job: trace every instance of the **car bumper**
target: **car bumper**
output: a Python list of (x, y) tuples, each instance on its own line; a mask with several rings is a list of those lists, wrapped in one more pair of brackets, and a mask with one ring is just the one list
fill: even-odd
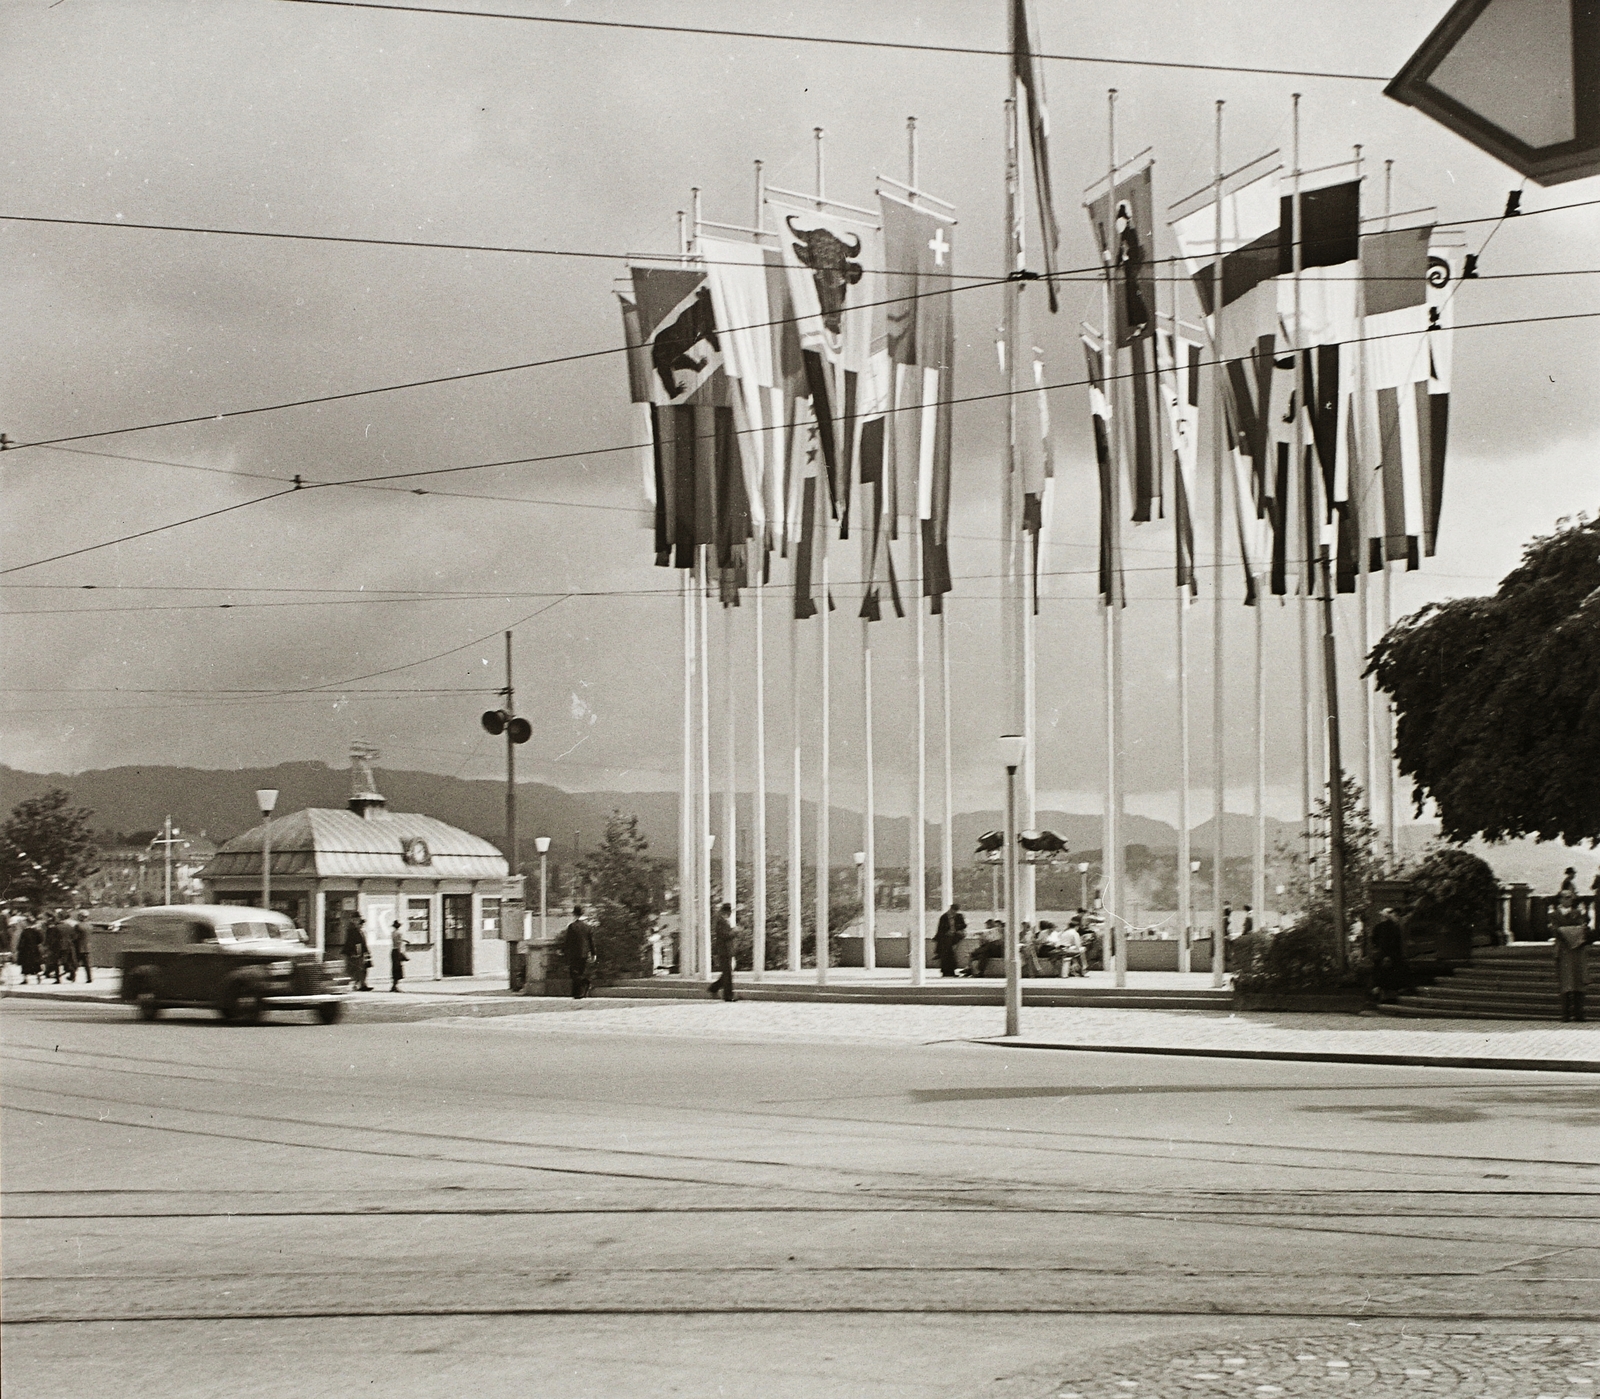
[(263, 997), (264, 1002), (273, 1007), (313, 1007), (343, 1001), (349, 998), (345, 994), (335, 991), (304, 994), (266, 992)]

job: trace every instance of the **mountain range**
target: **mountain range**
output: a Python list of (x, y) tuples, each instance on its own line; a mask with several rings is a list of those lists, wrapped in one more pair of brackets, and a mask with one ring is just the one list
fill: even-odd
[[(32, 773), (0, 765), (0, 812), (56, 786), (69, 791), (75, 803), (92, 809), (97, 830), (127, 833), (155, 830), (169, 814), (177, 826), (221, 842), (259, 823), (254, 794), (257, 788), (278, 789), (278, 815), (309, 807), (343, 807), (351, 794), (349, 770), (308, 761), (228, 771), (169, 766), (128, 766), (66, 774)], [(552, 837), (552, 858), (559, 862), (596, 845), (613, 810), (636, 816), (654, 854), (675, 860), (678, 842), (678, 804), (675, 792), (568, 792), (539, 782), (519, 783), (519, 843), (528, 859), (535, 835)], [(423, 812), (500, 844), (504, 833), (504, 784), (386, 767), (377, 779), (393, 810)], [(1489, 860), (1501, 877), (1554, 887), (1565, 864), (1577, 865), (1586, 888), (1595, 857), (1561, 847), (1521, 841), (1495, 847), (1469, 846)], [(1064, 836), (1073, 852), (1097, 856), (1102, 839), (1099, 816), (1045, 810), (1037, 824)], [(830, 859), (834, 865), (848, 865), (861, 845), (863, 822), (859, 812), (834, 806), (830, 823)], [(875, 822), (878, 863), (885, 868), (909, 864), (909, 819), (882, 815)], [(1127, 843), (1162, 852), (1177, 850), (1177, 830), (1169, 823), (1130, 813), (1124, 821)], [(1001, 824), (999, 811), (958, 812), (953, 822), (957, 860), (967, 859), (981, 833)], [(1228, 813), (1224, 828), (1225, 853), (1232, 858), (1250, 855), (1253, 822), (1247, 814)], [(779, 849), (787, 823), (787, 797), (768, 795), (769, 840)], [(1437, 826), (1415, 824), (1400, 828), (1402, 848), (1413, 854), (1437, 835)], [(1295, 837), (1290, 823), (1267, 819), (1268, 853)], [(802, 831), (807, 860), (814, 850), (815, 806), (803, 803)], [(1210, 852), (1210, 820), (1193, 829), (1191, 839), (1196, 859)], [(747, 839), (752, 795), (740, 793), (741, 839)], [(929, 861), (938, 861), (938, 830), (929, 826)], [(713, 802), (713, 829), (721, 830), (719, 803)]]

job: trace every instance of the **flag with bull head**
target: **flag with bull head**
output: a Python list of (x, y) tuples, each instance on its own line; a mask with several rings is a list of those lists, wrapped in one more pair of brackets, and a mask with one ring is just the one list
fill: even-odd
[(1111, 456), (1110, 423), (1113, 407), (1104, 387), (1104, 341), (1099, 331), (1085, 325), (1081, 337), (1084, 348), (1099, 486), (1099, 522), (1098, 593), (1107, 605), (1127, 605), (1122, 568), (1120, 530), (1113, 506), (1113, 473), (1117, 468)]
[(775, 191), (768, 191), (802, 356), (805, 394), (811, 399), (826, 473), (829, 512), (837, 517), (846, 507), (852, 481), (861, 392), (869, 372), (876, 324), (874, 305), (881, 301), (882, 238), (879, 230), (868, 222), (781, 198)]
[(1059, 227), (1054, 207), (1048, 148), (1049, 121), (1037, 35), (1033, 30), (1026, 0), (1010, 0), (1009, 20), (1013, 93), (1019, 86), (1023, 94), (1023, 108), (1028, 129), (1041, 231), (1041, 242), (1050, 310), (1053, 314), (1060, 308), (1056, 279), (1056, 257), (1059, 244)]

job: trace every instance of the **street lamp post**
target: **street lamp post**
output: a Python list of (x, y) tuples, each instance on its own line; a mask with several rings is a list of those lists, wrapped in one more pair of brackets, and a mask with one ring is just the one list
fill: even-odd
[(540, 836), (535, 838), (535, 845), (540, 861), (540, 939), (542, 943), (548, 941), (548, 854), (551, 844), (551, 837)]
[(1087, 897), (1087, 875), (1090, 868), (1089, 862), (1081, 861), (1077, 864), (1080, 875), (1080, 909), (1087, 911), (1088, 904)]
[(262, 899), (263, 907), (270, 911), (271, 907), (270, 865), (271, 858), (270, 847), (270, 819), (278, 799), (279, 793), (277, 789), (257, 789), (256, 794), (257, 803), (264, 819), (262, 855)]
[(1001, 756), (1007, 772), (1005, 819), (1004, 869), (1005, 908), (1006, 1036), (1017, 1036), (1020, 1032), (1021, 983), (1019, 933), (1016, 893), (1018, 883), (1015, 796), (1016, 772), (1026, 755), (1026, 738), (1019, 735), (1005, 735), (998, 740)]

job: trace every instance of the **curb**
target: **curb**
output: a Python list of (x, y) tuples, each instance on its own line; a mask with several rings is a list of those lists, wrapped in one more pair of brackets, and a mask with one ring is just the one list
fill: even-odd
[(1280, 1050), (1257, 1050), (1163, 1046), (1109, 1046), (987, 1037), (970, 1039), (967, 1043), (1006, 1048), (1057, 1050), (1085, 1053), (1161, 1055), (1187, 1057), (1321, 1063), (1339, 1063), (1421, 1067), (1513, 1070), (1600, 1074), (1600, 1061), (1474, 1056)]

